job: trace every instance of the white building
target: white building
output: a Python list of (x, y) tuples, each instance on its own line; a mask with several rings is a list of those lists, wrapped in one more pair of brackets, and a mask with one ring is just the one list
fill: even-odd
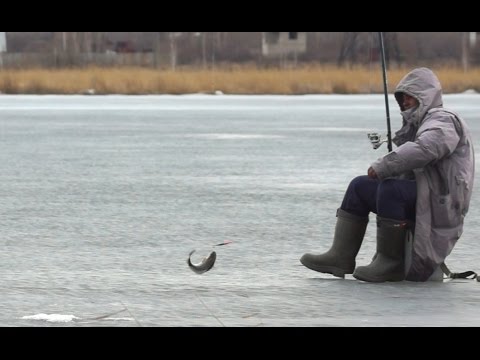
[(282, 57), (292, 55), (296, 57), (299, 54), (306, 52), (307, 46), (307, 32), (262, 32), (262, 54), (265, 56), (273, 56)]

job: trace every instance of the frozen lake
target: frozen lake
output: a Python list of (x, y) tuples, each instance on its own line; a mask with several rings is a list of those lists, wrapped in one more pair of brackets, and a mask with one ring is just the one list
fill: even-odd
[[(375, 131), (386, 133), (383, 95), (327, 96), (187, 96), (0, 96), (0, 158), (1, 162), (0, 253), (0, 326), (428, 326), (478, 326), (480, 322), (480, 283), (470, 280), (450, 280), (445, 282), (368, 284), (349, 278), (342, 280), (308, 270), (298, 263), (302, 253), (327, 251), (333, 235), (335, 215), (351, 177), (365, 173), (370, 163), (387, 151), (385, 146), (373, 151), (365, 133)], [(480, 191), (476, 182), (464, 234), (447, 262), (452, 271), (480, 270)], [(480, 94), (445, 95), (445, 106), (460, 113), (472, 130), (476, 148), (480, 150)], [(215, 248), (218, 260), (210, 272), (197, 276), (186, 265), (188, 253), (195, 248), (197, 262)], [(373, 215), (356, 264), (368, 264), (375, 250), (375, 223)], [(392, 130), (397, 130), (401, 122), (395, 102), (391, 96)], [(233, 242), (225, 247), (211, 247), (228, 240)]]

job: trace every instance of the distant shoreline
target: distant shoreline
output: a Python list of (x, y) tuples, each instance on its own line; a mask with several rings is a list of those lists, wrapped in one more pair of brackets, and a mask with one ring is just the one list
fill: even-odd
[[(112, 97), (116, 96), (120, 97), (123, 96), (127, 97), (140, 96), (149, 96), (153, 97), (155, 96), (159, 97), (163, 96), (178, 97), (191, 97), (196, 96), (203, 97), (233, 97), (254, 96), (261, 97), (263, 96), (268, 97), (268, 96), (272, 97), (293, 96), (297, 97), (306, 96), (351, 96), (374, 95), (384, 96), (381, 94), (374, 93), (368, 94), (361, 93), (353, 94), (338, 94), (334, 93), (328, 94), (321, 93), (313, 94), (241, 94), (220, 94), (198, 93), (172, 94), (165, 93), (159, 94), (117, 94), (113, 93), (109, 94), (84, 94), (80, 93), (76, 94), (55, 94), (51, 93), (35, 94), (27, 93), (29, 94), (7, 94), (0, 92), (0, 97), (17, 96), (37, 96), (41, 97), (56, 96), (63, 96), (70, 97), (68, 96), (89, 97)], [(460, 93), (444, 93), (443, 96), (468, 95), (480, 95), (480, 92), (473, 90), (468, 90)], [(393, 97), (393, 92), (388, 94)]]
[[(331, 66), (311, 66), (297, 69), (266, 69), (242, 68), (207, 70), (181, 69), (176, 71), (139, 68), (98, 68), (50, 70), (40, 69), (12, 70), (0, 70), (0, 94), (51, 95), (66, 95), (70, 94), (89, 95), (177, 95), (195, 94), (230, 95), (298, 95), (333, 94), (383, 94), (383, 88), (381, 70), (362, 67), (342, 68)], [(480, 68), (473, 68), (466, 72), (459, 68), (444, 67), (433, 69), (439, 77), (445, 93), (480, 93)], [(397, 83), (411, 68), (388, 70), (389, 93), (393, 91)]]

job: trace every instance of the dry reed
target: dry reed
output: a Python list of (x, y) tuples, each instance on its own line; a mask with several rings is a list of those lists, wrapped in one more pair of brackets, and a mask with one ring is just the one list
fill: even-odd
[[(97, 68), (46, 70), (42, 69), (6, 70), (0, 71), (0, 92), (6, 94), (163, 94), (214, 93), (219, 92), (227, 94), (282, 94), (289, 95), (312, 94), (366, 94), (383, 92), (382, 78), (380, 65), (367, 67), (358, 67), (340, 68), (332, 66), (313, 66), (285, 69), (259, 69), (252, 67), (219, 68), (214, 70), (180, 69), (176, 71), (139, 68)], [(480, 68), (473, 68), (466, 72), (461, 69), (450, 67), (434, 69), (441, 80), (445, 93), (457, 93), (472, 89), (480, 92)], [(388, 70), (389, 86), (390, 92), (410, 68)]]

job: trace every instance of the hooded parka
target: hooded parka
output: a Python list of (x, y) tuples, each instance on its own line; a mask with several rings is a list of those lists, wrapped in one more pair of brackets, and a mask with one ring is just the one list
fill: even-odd
[[(388, 178), (409, 178), (413, 172), (417, 186), (416, 218), (412, 256), (412, 263), (405, 279), (413, 281), (426, 281), (451, 252), (463, 232), (464, 218), (468, 211), (473, 187), (475, 166), (474, 151), (468, 126), (456, 113), (443, 108), (442, 89), (439, 80), (431, 70), (426, 68), (418, 68), (407, 74), (399, 83), (395, 91), (395, 96), (402, 112), (403, 126), (395, 135), (393, 141), (398, 147), (371, 165), (380, 180)], [(407, 94), (415, 98), (419, 105), (412, 109), (404, 110), (402, 103), (403, 94)]]

